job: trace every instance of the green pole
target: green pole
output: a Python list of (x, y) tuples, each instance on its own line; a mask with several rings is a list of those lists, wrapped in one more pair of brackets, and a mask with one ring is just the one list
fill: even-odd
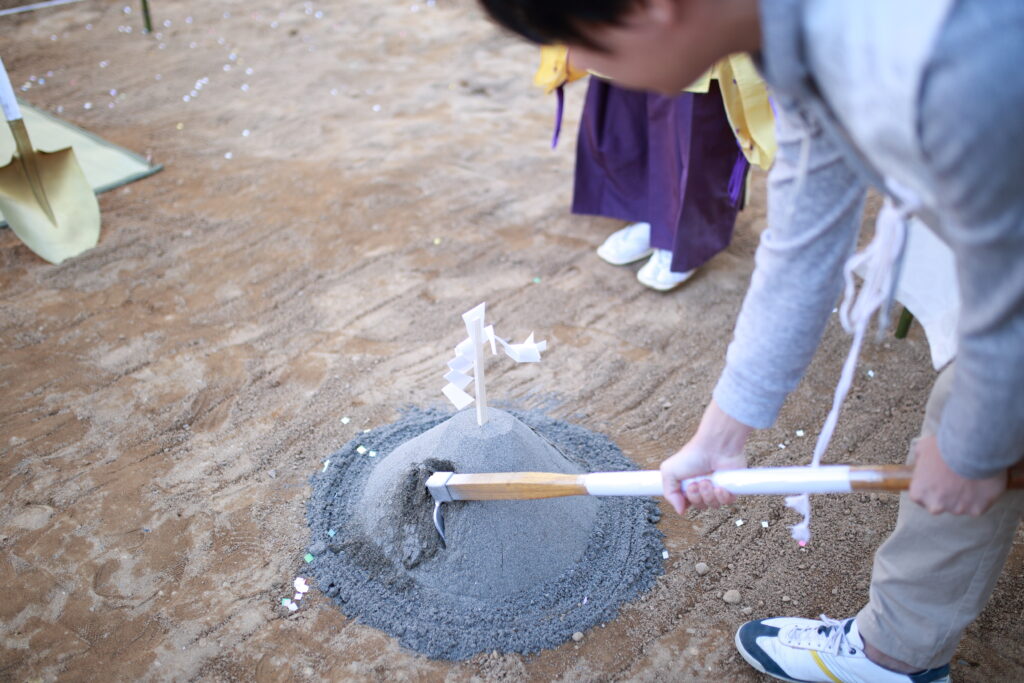
[(141, 6), (143, 15), (144, 25), (144, 29), (146, 33), (151, 33), (153, 29), (152, 28), (152, 24), (148, 0), (141, 0)]
[(913, 321), (914, 317), (906, 307), (904, 307), (898, 322), (894, 335), (898, 339), (903, 339), (907, 336), (910, 326)]

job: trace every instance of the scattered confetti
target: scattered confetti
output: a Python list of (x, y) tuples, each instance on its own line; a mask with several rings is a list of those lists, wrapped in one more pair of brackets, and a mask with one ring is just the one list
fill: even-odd
[(875, 372), (872, 370), (868, 370), (867, 373), (866, 373), (869, 378), (873, 378), (875, 376)]
[(330, 529), (327, 533), (329, 537), (333, 537), (332, 538), (336, 535), (336, 531), (334, 529)]
[(541, 279), (540, 277), (534, 277), (531, 281), (535, 284), (540, 284), (542, 280)]
[(769, 528), (769, 522), (767, 521), (761, 521), (761, 526), (764, 528)]
[(303, 594), (309, 591), (310, 588), (306, 581), (303, 577), (297, 577), (293, 583), (295, 589), (298, 593)]
[(312, 554), (306, 553), (308, 554), (305, 554), (303, 559), (307, 564), (312, 562), (315, 558)]
[(181, 130), (183, 130), (184, 126), (185, 125), (181, 122), (178, 122), (176, 125), (176, 129), (180, 131)]
[(328, 459), (324, 461), (323, 466), (323, 472), (326, 472), (330, 464), (330, 459)]
[(294, 603), (291, 599), (287, 598), (281, 598), (281, 604), (289, 609), (289, 611), (293, 612), (298, 610), (298, 605)]
[(666, 561), (669, 557), (669, 553), (667, 550), (663, 550), (662, 555), (663, 559), (666, 559)]
[(83, 108), (87, 110), (90, 110), (92, 107), (93, 106), (91, 102), (86, 102), (85, 104), (84, 102)]
[(233, 158), (233, 153), (231, 152), (227, 152), (224, 156), (225, 159), (230, 160)]
[(433, 238), (433, 244), (435, 245), (439, 245), (442, 243), (442, 239), (440, 237), (437, 237)]
[(351, 420), (348, 416), (344, 416), (340, 420), (342, 424), (349, 424)]
[(742, 519), (738, 519), (735, 521), (735, 525), (738, 527), (743, 526), (745, 523), (746, 522)]
[(356, 448), (357, 453), (361, 455), (367, 454), (368, 450), (364, 446), (360, 445)]
[(369, 433), (372, 431), (369, 429), (365, 429), (364, 428), (363, 433)]
[(368, 456), (371, 457), (376, 457), (377, 455), (377, 451), (373, 450), (371, 450), (368, 452)]
[(375, 112), (380, 112), (381, 110), (381, 105), (377, 104), (375, 104), (372, 106), (372, 110)]
[(248, 137), (251, 135), (251, 131), (248, 129), (244, 129), (242, 132), (242, 136), (244, 137)]
[(786, 445), (783, 443), (779, 443), (778, 446), (778, 448), (783, 450), (786, 449)]
[(801, 429), (799, 429), (795, 431), (796, 436), (799, 437), (804, 437), (805, 435), (805, 431)]

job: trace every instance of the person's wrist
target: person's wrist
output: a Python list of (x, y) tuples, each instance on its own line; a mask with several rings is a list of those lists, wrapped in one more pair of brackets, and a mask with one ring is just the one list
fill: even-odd
[(753, 428), (737, 420), (720, 408), (713, 399), (704, 414), (695, 436), (704, 447), (719, 455), (728, 456), (734, 456), (742, 453), (749, 435)]

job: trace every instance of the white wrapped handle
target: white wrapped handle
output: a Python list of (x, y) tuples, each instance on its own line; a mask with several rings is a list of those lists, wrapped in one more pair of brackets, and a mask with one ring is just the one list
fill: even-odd
[(6, 120), (10, 121), (14, 121), (22, 118), (17, 100), (11, 83), (2, 59), (0, 59), (0, 103)]
[[(682, 485), (684, 489), (692, 483), (708, 479), (714, 484), (737, 495), (780, 495), (834, 493), (847, 493), (851, 491), (850, 467), (845, 465), (813, 467), (802, 467), (756, 468), (718, 471), (710, 475), (683, 480)], [(589, 495), (602, 496), (662, 496), (662, 482), (660, 470), (595, 473), (583, 475), (583, 482)]]

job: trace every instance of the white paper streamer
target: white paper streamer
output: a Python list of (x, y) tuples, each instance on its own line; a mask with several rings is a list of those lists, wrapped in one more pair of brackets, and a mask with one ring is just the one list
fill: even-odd
[[(499, 343), (506, 355), (518, 363), (541, 361), (541, 353), (547, 349), (546, 341), (535, 342), (533, 332), (521, 343), (515, 344), (497, 336), (492, 325), (484, 325), (486, 303), (481, 304), (462, 315), (469, 336), (455, 346), (455, 356), (447, 364), (449, 371), (443, 376), (447, 383), (442, 389), (442, 393), (450, 400), (458, 411), (476, 402), (478, 425), (486, 423), (486, 389), (484, 380), (483, 351), (485, 342), (489, 343), (492, 355), (497, 355)], [(474, 383), (475, 397), (466, 391), (470, 383)]]

